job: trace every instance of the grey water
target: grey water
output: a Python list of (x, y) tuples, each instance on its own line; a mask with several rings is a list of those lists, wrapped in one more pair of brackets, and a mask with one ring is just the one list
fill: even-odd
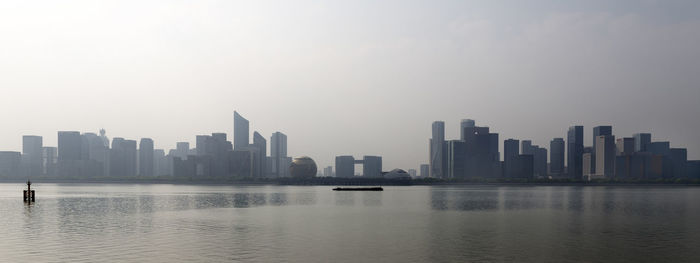
[(335, 192), (326, 186), (235, 186), (108, 184), (35, 184), (31, 187), (37, 191), (37, 202), (28, 206), (22, 202), (22, 184), (0, 184), (0, 262), (494, 262), (700, 262), (700, 188), (675, 186), (614, 187), (538, 186), (422, 186), (388, 187), (382, 192)]

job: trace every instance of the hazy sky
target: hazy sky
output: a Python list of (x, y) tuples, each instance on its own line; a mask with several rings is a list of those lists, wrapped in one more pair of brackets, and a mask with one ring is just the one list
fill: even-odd
[(569, 125), (584, 125), (586, 144), (590, 146), (592, 126), (612, 124), (616, 137), (630, 136), (636, 132), (653, 132), (652, 140), (670, 140), (673, 147), (687, 147), (690, 159), (700, 159), (700, 1), (557, 1), (130, 1), (1, 1), (0, 9), (0, 150), (21, 150), (22, 134), (44, 135), (44, 145), (56, 146), (58, 129), (95, 132), (104, 127), (109, 137), (153, 138), (157, 148), (174, 148), (176, 141), (194, 141), (196, 135), (222, 131), (232, 137), (234, 109), (250, 120), (250, 127), (268, 138), (275, 130), (288, 134), (290, 156), (309, 155), (321, 166), (333, 165), (335, 155), (383, 155), (384, 170), (416, 168), (427, 161), (431, 121), (446, 120), (447, 139), (459, 138), (459, 119), (471, 118), (499, 133), (501, 142), (505, 138), (528, 139), (547, 148), (552, 137), (564, 137)]

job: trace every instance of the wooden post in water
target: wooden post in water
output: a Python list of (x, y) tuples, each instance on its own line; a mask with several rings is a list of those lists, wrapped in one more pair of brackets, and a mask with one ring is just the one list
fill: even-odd
[(27, 184), (27, 190), (24, 190), (23, 193), (23, 200), (26, 202), (35, 202), (35, 191), (33, 190), (31, 190), (31, 183), (28, 179)]

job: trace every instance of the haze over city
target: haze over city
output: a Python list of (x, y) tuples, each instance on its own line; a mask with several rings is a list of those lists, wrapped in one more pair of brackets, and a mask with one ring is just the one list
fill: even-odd
[(553, 137), (565, 137), (569, 125), (585, 126), (585, 145), (591, 145), (590, 127), (610, 124), (619, 137), (651, 131), (654, 140), (671, 141), (671, 146), (688, 148), (688, 159), (700, 159), (700, 104), (700, 49), (700, 1), (557, 1), (500, 2), (446, 1), (439, 4), (428, 1), (365, 1), (316, 3), (312, 1), (186, 2), (88, 1), (60, 2), (0, 2), (0, 101), (1, 109), (0, 149), (20, 151), (22, 134), (43, 135), (45, 145), (55, 146), (59, 129), (95, 132), (104, 127), (109, 137), (153, 138), (156, 148), (172, 149), (179, 140), (194, 144), (195, 134), (233, 133), (232, 111), (236, 110), (250, 120), (250, 128), (268, 137), (277, 130), (288, 134), (289, 156), (311, 155), (321, 167), (333, 165), (335, 155), (383, 155), (384, 168), (415, 168), (428, 161), (428, 140), (433, 120), (446, 120), (446, 138), (459, 138), (459, 119), (470, 118), (500, 134), (500, 138), (531, 139), (534, 144), (547, 145)]

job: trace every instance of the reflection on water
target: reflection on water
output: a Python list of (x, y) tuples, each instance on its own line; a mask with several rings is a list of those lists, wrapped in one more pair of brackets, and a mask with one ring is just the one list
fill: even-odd
[(289, 262), (455, 262), (478, 261), (535, 262), (590, 262), (613, 261), (640, 262), (696, 262), (700, 260), (694, 248), (700, 241), (700, 188), (668, 187), (602, 187), (484, 186), (386, 187), (384, 192), (333, 192), (330, 187), (224, 186), (37, 184), (38, 201), (30, 205), (23, 204), (16, 194), (21, 185), (0, 184), (0, 235), (3, 239), (0, 249), (0, 262), (80, 262), (110, 261), (119, 262), (219, 262), (224, 261)]

